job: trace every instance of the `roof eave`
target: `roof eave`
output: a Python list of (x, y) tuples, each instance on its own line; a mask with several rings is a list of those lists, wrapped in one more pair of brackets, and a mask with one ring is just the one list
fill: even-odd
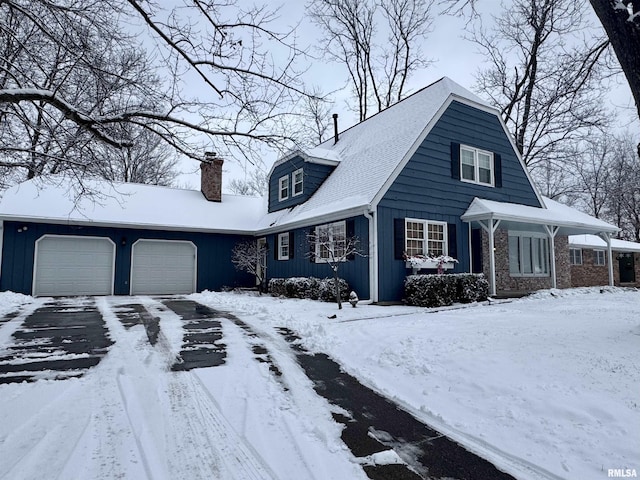
[(286, 221), (277, 225), (275, 225), (256, 230), (255, 235), (264, 235), (294, 229), (320, 225), (331, 222), (337, 221), (356, 216), (363, 215), (370, 210), (368, 205), (361, 205), (331, 212), (317, 216), (311, 216), (298, 220), (288, 222)]
[(460, 217), (463, 221), (467, 222), (487, 220), (492, 220), (490, 219), (519, 223), (540, 225), (544, 225), (578, 229), (586, 231), (583, 233), (599, 233), (603, 232), (610, 233), (615, 233), (620, 230), (618, 227), (601, 225), (600, 226), (576, 222), (567, 222), (550, 220), (538, 219), (513, 215), (507, 215), (494, 212), (487, 212), (468, 215), (464, 214)]
[(117, 221), (98, 221), (58, 218), (49, 218), (22, 216), (16, 216), (0, 215), (0, 221), (9, 222), (17, 222), (59, 225), (78, 226), (108, 228), (122, 228), (139, 230), (172, 231), (200, 233), (215, 233), (245, 235), (254, 235), (256, 228), (251, 228), (242, 229), (240, 228), (228, 228), (230, 229), (199, 227), (192, 226), (149, 224)]

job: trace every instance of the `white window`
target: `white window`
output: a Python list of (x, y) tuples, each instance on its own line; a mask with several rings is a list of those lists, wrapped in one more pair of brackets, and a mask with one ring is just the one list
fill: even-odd
[(576, 248), (570, 248), (569, 252), (570, 262), (571, 265), (582, 265), (583, 262), (582, 257), (582, 249)]
[(460, 172), (462, 180), (468, 182), (491, 186), (494, 186), (494, 160), (493, 153), (467, 146), (460, 146)]
[(603, 250), (594, 250), (594, 265), (600, 265), (598, 266), (606, 265), (605, 255), (605, 251)]
[(289, 177), (288, 175), (279, 178), (279, 201), (281, 201), (285, 200), (289, 198)]
[(284, 233), (278, 234), (278, 260), (289, 260), (289, 233)]
[(549, 250), (547, 237), (542, 234), (514, 232), (509, 232), (509, 267), (511, 276), (549, 276)]
[(293, 195), (291, 196), (296, 196), (302, 194), (303, 192), (303, 169), (299, 169), (293, 172)]
[(423, 256), (435, 257), (448, 254), (447, 245), (447, 224), (443, 222), (430, 221), (419, 219), (405, 219), (405, 251), (408, 256), (425, 255)]
[(345, 261), (346, 231), (346, 221), (342, 221), (319, 226), (315, 230), (315, 253), (317, 261)]

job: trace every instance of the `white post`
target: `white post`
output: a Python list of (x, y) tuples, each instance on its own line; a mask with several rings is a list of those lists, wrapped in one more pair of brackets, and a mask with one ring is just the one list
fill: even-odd
[(544, 225), (545, 230), (549, 236), (550, 242), (551, 271), (552, 284), (552, 288), (557, 288), (556, 260), (555, 247), (555, 237), (558, 233), (559, 227), (553, 226)]
[(472, 237), (472, 232), (471, 223), (467, 223), (468, 229), (468, 238), (469, 260), (469, 273), (473, 273), (473, 258)]
[(599, 233), (600, 238), (606, 241), (607, 247), (607, 255), (609, 282), (609, 286), (614, 286), (613, 259), (612, 253), (611, 238), (611, 233)]
[(489, 237), (489, 246), (490, 274), (490, 296), (496, 296), (496, 282), (495, 259), (495, 246), (494, 235), (500, 223), (500, 220), (489, 219), (486, 225), (481, 221), (479, 222), (483, 229), (488, 233)]

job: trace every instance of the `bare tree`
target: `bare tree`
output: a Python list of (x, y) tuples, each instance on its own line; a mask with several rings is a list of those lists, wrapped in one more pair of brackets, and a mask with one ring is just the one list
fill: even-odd
[(98, 161), (88, 166), (89, 171), (98, 175), (110, 181), (126, 182), (169, 186), (173, 184), (178, 174), (177, 165), (179, 158), (174, 151), (156, 135), (148, 130), (138, 128), (138, 135), (129, 134), (133, 141), (131, 146), (118, 149), (103, 145), (103, 151), (98, 157)]
[(627, 239), (640, 242), (640, 158), (635, 154), (637, 138), (633, 139), (631, 135), (627, 134), (619, 138), (611, 138), (613, 152), (606, 186), (606, 199), (607, 219), (613, 222), (622, 229), (620, 236)]
[(265, 284), (267, 268), (266, 261), (267, 247), (266, 243), (258, 240), (246, 240), (233, 247), (232, 254), (232, 262), (238, 271), (243, 271), (255, 276), (257, 285), (260, 293), (265, 292)]
[(299, 144), (304, 147), (307, 146), (314, 146), (323, 142), (327, 138), (327, 133), (331, 126), (331, 109), (332, 103), (327, 100), (327, 95), (323, 95), (319, 87), (315, 87), (312, 91), (313, 95), (306, 98), (303, 105), (302, 116), (304, 124), (300, 137)]
[(333, 273), (334, 284), (336, 301), (339, 309), (342, 309), (342, 302), (339, 279), (339, 270), (341, 265), (357, 256), (363, 257), (366, 256), (360, 246), (359, 238), (355, 236), (348, 236), (346, 230), (345, 222), (337, 222), (316, 227), (313, 231), (307, 234), (307, 241), (311, 247), (309, 250), (309, 254), (316, 263), (325, 263), (329, 266)]
[(607, 211), (610, 193), (608, 189), (617, 151), (617, 140), (609, 134), (596, 134), (588, 137), (576, 147), (570, 169), (574, 174), (575, 195), (579, 197), (579, 203), (582, 210), (597, 218), (606, 219), (610, 216)]
[[(602, 62), (609, 42), (605, 39), (596, 39), (587, 44), (574, 39), (590, 27), (585, 23), (580, 3), (573, 0), (516, 0), (495, 19), (494, 27), (489, 31), (479, 28), (473, 29), (472, 38), (489, 60), (489, 66), (476, 74), (477, 89), (489, 98), (499, 108), (507, 126), (514, 133), (517, 148), (542, 188), (554, 194), (562, 193), (566, 186), (556, 184), (559, 172), (566, 168), (574, 157), (573, 146), (596, 127), (605, 127), (611, 116), (605, 109)], [(549, 179), (554, 185), (545, 185)]]
[[(628, 82), (635, 101), (639, 119), (640, 117), (640, 2), (636, 0), (589, 0), (603, 27), (606, 32)], [(640, 144), (637, 145), (637, 153), (640, 158)]]
[[(640, 49), (640, 3), (636, 0), (589, 0), (605, 31), (626, 78), (635, 101), (638, 116), (640, 120), (640, 57), (638, 53)], [(476, 16), (475, 6), (480, 0), (440, 0), (445, 6), (445, 13), (457, 15), (464, 15), (466, 10), (470, 10), (472, 16)], [(640, 158), (640, 144), (637, 144), (636, 153)], [(576, 4), (582, 5), (581, 1)]]
[[(135, 141), (130, 134), (141, 129), (149, 131), (183, 155), (201, 160), (203, 136), (218, 153), (260, 163), (256, 145), (265, 144), (284, 149), (290, 142), (290, 112), (306, 94), (300, 82), (297, 61), (302, 54), (291, 32), (278, 32), (270, 28), (276, 14), (263, 7), (240, 8), (232, 1), (193, 0), (184, 6), (167, 10), (157, 3), (134, 0), (86, 1), (7, 0), (0, 3), (0, 167), (27, 169), (30, 176), (70, 169), (77, 173), (86, 167), (85, 160), (98, 142), (116, 148), (131, 147)], [(138, 37), (149, 35), (153, 44), (152, 56), (140, 48)]]
[(405, 92), (407, 80), (412, 73), (429, 65), (420, 48), (420, 42), (428, 35), (432, 22), (431, 11), (434, 0), (312, 0), (308, 8), (311, 18), (323, 31), (322, 47), (329, 58), (347, 68), (354, 97), (358, 105), (357, 109), (360, 122), (369, 116), (372, 108), (374, 113), (400, 100)]
[(256, 167), (249, 172), (243, 180), (236, 179), (232, 179), (229, 185), (229, 189), (233, 194), (248, 196), (263, 196), (267, 193), (268, 187), (268, 183), (267, 174), (261, 169)]

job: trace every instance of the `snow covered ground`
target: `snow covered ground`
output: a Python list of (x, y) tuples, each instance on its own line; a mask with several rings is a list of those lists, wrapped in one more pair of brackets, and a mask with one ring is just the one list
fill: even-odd
[[(0, 479), (78, 478), (185, 479), (351, 479), (366, 478), (357, 461), (340, 440), (340, 428), (331, 417), (332, 407), (316, 394), (276, 327), (287, 327), (299, 333), (307, 350), (328, 353), (362, 382), (392, 398), (417, 417), (469, 447), (519, 479), (607, 479), (608, 469), (630, 468), (640, 472), (640, 292), (618, 289), (576, 289), (547, 292), (511, 302), (432, 311), (413, 307), (348, 306), (340, 312), (333, 304), (230, 293), (201, 293), (189, 298), (234, 314), (260, 334), (253, 340), (235, 323), (222, 319), (223, 341), (227, 346), (227, 362), (222, 366), (185, 372), (168, 371), (181, 346), (182, 326), (180, 319), (152, 298), (139, 298), (153, 315), (160, 317), (161, 335), (154, 348), (149, 344), (142, 326), (125, 329), (112, 310), (131, 299), (119, 297), (97, 298), (114, 344), (104, 359), (81, 378), (0, 386)], [(256, 362), (252, 345), (263, 343), (283, 375), (278, 378), (269, 371), (268, 364)], [(1, 293), (0, 312), (6, 312), (31, 298)], [(0, 325), (0, 349), (4, 348), (21, 317)], [(44, 301), (38, 299), (24, 307), (27, 312)]]

